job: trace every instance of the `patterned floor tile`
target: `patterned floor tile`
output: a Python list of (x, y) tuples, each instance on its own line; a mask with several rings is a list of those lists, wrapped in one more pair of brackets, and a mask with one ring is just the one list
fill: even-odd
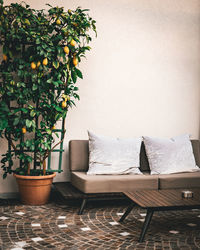
[(109, 222), (110, 225), (114, 226), (115, 225), (119, 225), (119, 223), (114, 221), (115, 222)]
[(123, 232), (119, 234), (122, 236), (127, 236), (131, 234), (127, 232)]
[(48, 249), (63, 250), (67, 249), (78, 250), (82, 249), (95, 250), (97, 249), (102, 250), (106, 249), (121, 250), (129, 249), (132, 250), (149, 250), (153, 249), (158, 250), (189, 250), (200, 249), (200, 227), (199, 210), (172, 211), (162, 212), (155, 212), (143, 243), (138, 243), (138, 239), (140, 235), (143, 222), (145, 218), (146, 210), (135, 206), (131, 212), (124, 221), (120, 223), (119, 220), (128, 206), (129, 201), (96, 201), (90, 202), (85, 210), (83, 215), (77, 215), (80, 204), (74, 201), (57, 201), (52, 200), (49, 204), (41, 206), (28, 206), (18, 203), (9, 205), (9, 203), (0, 206), (0, 249), (5, 250), (17, 249), (18, 250), (43, 250)]
[(31, 238), (31, 240), (35, 242), (41, 241), (44, 240), (40, 237), (35, 237), (37, 238)]
[(61, 224), (57, 226), (60, 228), (65, 228), (69, 227), (65, 224)]

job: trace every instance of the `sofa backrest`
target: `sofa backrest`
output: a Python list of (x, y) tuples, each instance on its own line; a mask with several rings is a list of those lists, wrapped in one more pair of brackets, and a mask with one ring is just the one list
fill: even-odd
[[(89, 162), (89, 141), (87, 140), (71, 140), (69, 143), (69, 163), (70, 171), (86, 171), (88, 170)], [(144, 143), (142, 142), (141, 150), (140, 155), (140, 170), (143, 172), (149, 172), (150, 170), (145, 150)], [(200, 144), (199, 140), (191, 140), (194, 154), (196, 162), (196, 163), (200, 168)]]
[(89, 166), (89, 141), (87, 140), (71, 140), (69, 143), (69, 163), (70, 171), (87, 171)]

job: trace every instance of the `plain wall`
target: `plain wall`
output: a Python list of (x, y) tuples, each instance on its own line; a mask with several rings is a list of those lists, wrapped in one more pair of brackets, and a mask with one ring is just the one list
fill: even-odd
[[(55, 6), (64, 6), (66, 10), (75, 8), (79, 6), (90, 9), (90, 14), (97, 22), (98, 37), (93, 39), (91, 44), (92, 50), (87, 55), (87, 60), (83, 60), (80, 65), (84, 78), (77, 83), (80, 88), (79, 92), (81, 99), (73, 109), (69, 111), (66, 123), (67, 132), (64, 144), (65, 152), (63, 156), (63, 173), (57, 175), (55, 181), (64, 181), (69, 180), (68, 161), (68, 140), (73, 139), (86, 139), (88, 129), (96, 133), (113, 136), (128, 137), (142, 135), (169, 137), (186, 133), (191, 134), (192, 138), (199, 138), (200, 102), (200, 0), (192, 0), (106, 0), (50, 0), (46, 1), (32, 0), (26, 2), (34, 8), (46, 8), (45, 3), (47, 2)], [(0, 193), (13, 192), (17, 190), (14, 178), (11, 175), (8, 179), (0, 181)], [(54, 152), (52, 162), (55, 168), (58, 163), (58, 156)], [(4, 144), (0, 143), (0, 153), (3, 153)], [(13, 1), (5, 1), (7, 5)]]

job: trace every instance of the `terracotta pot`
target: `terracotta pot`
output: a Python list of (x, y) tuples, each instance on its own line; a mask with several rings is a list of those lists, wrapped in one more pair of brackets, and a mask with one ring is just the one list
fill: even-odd
[(54, 173), (50, 175), (40, 176), (25, 176), (14, 174), (16, 178), (18, 184), (20, 195), (21, 200), (23, 204), (32, 205), (42, 205), (47, 203), (49, 199), (51, 189), (51, 185), (53, 180), (53, 178), (57, 175)]

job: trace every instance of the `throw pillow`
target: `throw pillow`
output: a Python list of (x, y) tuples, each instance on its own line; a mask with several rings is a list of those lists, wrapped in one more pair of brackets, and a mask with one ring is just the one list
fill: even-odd
[(88, 132), (89, 138), (89, 169), (87, 173), (88, 175), (109, 174), (142, 174), (139, 169), (139, 157), (142, 138), (141, 137), (129, 139), (110, 138), (110, 137), (96, 135), (91, 132)]
[(200, 170), (196, 165), (192, 147), (191, 142), (188, 135), (184, 135), (176, 137), (170, 139), (162, 138), (143, 137), (148, 160), (150, 166), (151, 174), (168, 174), (184, 172), (191, 172)]

